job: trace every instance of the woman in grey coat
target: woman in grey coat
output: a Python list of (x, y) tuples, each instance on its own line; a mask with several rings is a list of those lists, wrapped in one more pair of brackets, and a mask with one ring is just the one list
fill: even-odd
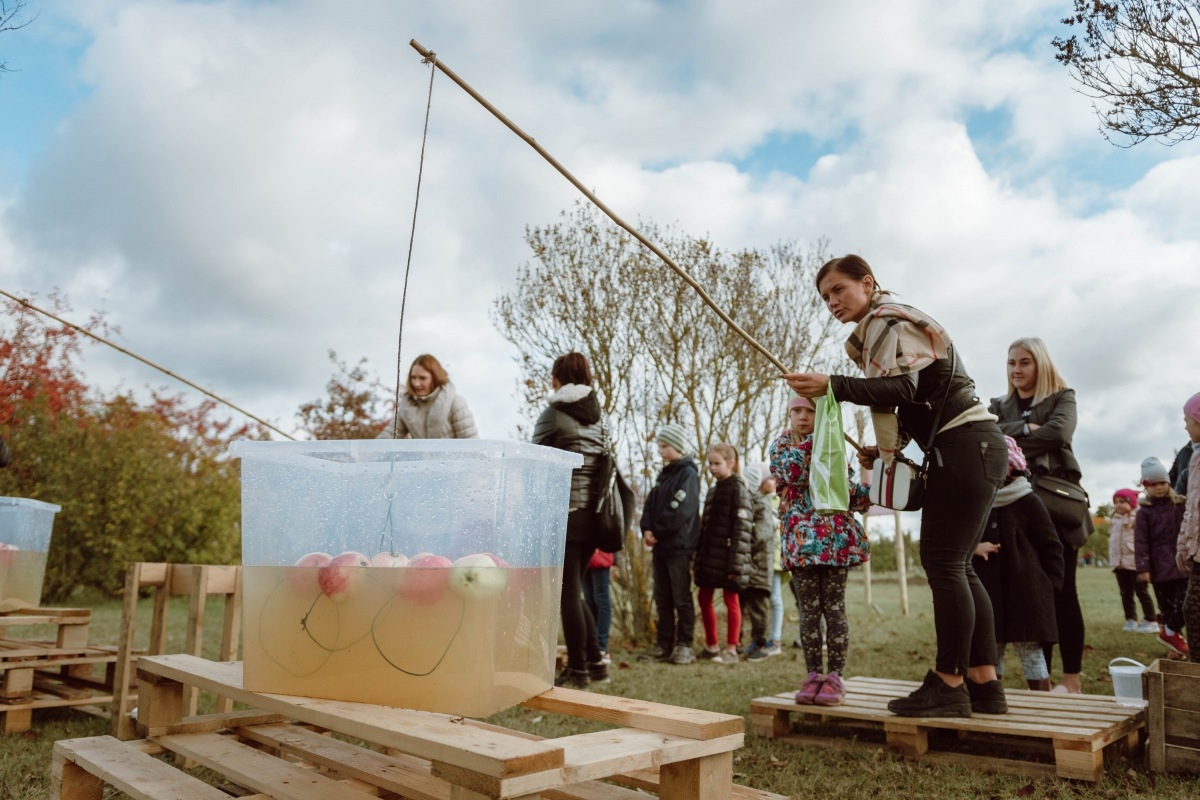
[(422, 353), (411, 365), (406, 384), (407, 391), (400, 398), (398, 411), (392, 423), (377, 438), (409, 438), (416, 439), (479, 438), (473, 416), (464, 398), (458, 395), (445, 370), (434, 356)]

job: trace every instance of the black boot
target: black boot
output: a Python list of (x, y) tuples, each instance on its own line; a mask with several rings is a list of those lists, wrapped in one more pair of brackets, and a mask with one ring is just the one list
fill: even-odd
[(994, 714), (1005, 714), (1008, 710), (1001, 680), (997, 679), (981, 683), (977, 683), (966, 677), (963, 682), (966, 685), (973, 713)]
[(906, 697), (894, 699), (887, 704), (888, 710), (897, 715), (909, 717), (960, 717), (969, 718), (972, 713), (972, 703), (965, 684), (955, 687), (948, 686), (932, 669), (927, 674), (921, 686)]
[(590, 675), (588, 670), (577, 670), (566, 666), (555, 680), (555, 686), (558, 687), (578, 689), (587, 689), (591, 681)]

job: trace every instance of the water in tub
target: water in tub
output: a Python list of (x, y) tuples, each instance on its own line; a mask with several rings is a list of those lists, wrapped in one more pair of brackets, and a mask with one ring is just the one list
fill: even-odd
[(42, 587), (47, 560), (47, 552), (18, 549), (13, 545), (0, 544), (0, 613), (8, 612), (23, 608), (34, 608), (39, 606)]

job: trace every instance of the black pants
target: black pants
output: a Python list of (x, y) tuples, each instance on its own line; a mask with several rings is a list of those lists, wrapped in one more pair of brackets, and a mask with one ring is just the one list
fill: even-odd
[(770, 616), (771, 610), (770, 603), (771, 593), (769, 589), (753, 588), (747, 588), (740, 591), (740, 603), (744, 619), (749, 622), (751, 641), (762, 645), (769, 639)]
[(998, 486), (1007, 473), (1007, 449), (998, 426), (993, 422), (971, 422), (938, 434), (935, 444), (936, 455), (931, 461), (922, 514), (919, 552), (933, 596), (934, 623), (937, 641), (936, 671), (948, 674), (964, 674), (968, 667), (996, 664), (996, 647), (992, 608), (988, 594), (973, 570), (971, 560), (975, 546), (979, 543)]
[(694, 634), (695, 610), (692, 593), (692, 553), (660, 555), (656, 550), (652, 557), (653, 576), (654, 580), (653, 595), (657, 613), (657, 626), (656, 643), (669, 653), (676, 644), (692, 647)]
[[(1085, 642), (1085, 624), (1077, 592), (1076, 575), (1078, 564), (1078, 550), (1072, 548), (1062, 539), (1064, 564), (1063, 584), (1054, 594), (1055, 611), (1059, 637), (1058, 646), (1064, 674), (1079, 674), (1082, 670), (1082, 659)], [(1053, 643), (1046, 643), (1043, 648), (1047, 669), (1053, 672)]]
[(1200, 662), (1200, 562), (1193, 561), (1184, 605), (1185, 628), (1192, 662)]
[(1143, 620), (1153, 622), (1156, 618), (1155, 606), (1147, 585), (1136, 581), (1136, 570), (1117, 568), (1114, 573), (1118, 583), (1125, 620), (1137, 620), (1137, 607), (1135, 601), (1135, 594), (1141, 605)]
[(1163, 622), (1172, 632), (1179, 633), (1185, 629), (1185, 615), (1184, 610), (1185, 600), (1188, 589), (1189, 579), (1177, 579), (1175, 580), (1153, 582), (1153, 587), (1162, 615)]
[(594, 618), (583, 597), (582, 577), (595, 550), (594, 538), (584, 541), (571, 541), (572, 535), (594, 516), (589, 510), (570, 511), (568, 519), (568, 538), (565, 548), (562, 592), (560, 604), (564, 640), (567, 648), (567, 667), (577, 670), (586, 670), (589, 663), (600, 662), (602, 655), (598, 641)]

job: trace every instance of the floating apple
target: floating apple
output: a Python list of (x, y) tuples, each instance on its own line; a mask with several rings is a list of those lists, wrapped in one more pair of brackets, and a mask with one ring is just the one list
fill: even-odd
[(409, 565), (409, 560), (404, 554), (394, 554), (386, 552), (381, 552), (374, 555), (371, 559), (371, 566), (378, 567), (403, 567)]
[(454, 562), (450, 579), (451, 588), (461, 596), (468, 599), (483, 599), (497, 596), (502, 592), (507, 582), (507, 572), (501, 565), (500, 559), (489, 553), (467, 555)]
[(288, 581), (294, 590), (300, 593), (306, 593), (318, 590), (317, 569), (328, 565), (333, 558), (330, 554), (322, 552), (312, 552), (303, 556), (296, 561), (294, 566), (303, 569), (291, 569), (287, 570)]
[(433, 605), (441, 599), (449, 583), (453, 563), (448, 558), (430, 553), (419, 553), (410, 559), (407, 566), (404, 579), (397, 591), (398, 595), (405, 598), (418, 605)]
[(506, 568), (510, 566), (508, 563), (498, 556), (490, 552), (482, 553), (492, 560), (497, 567)]
[(333, 558), (328, 564), (318, 570), (318, 583), (323, 593), (335, 603), (345, 602), (355, 591), (365, 575), (362, 568), (371, 566), (370, 560), (359, 552), (344, 552)]

